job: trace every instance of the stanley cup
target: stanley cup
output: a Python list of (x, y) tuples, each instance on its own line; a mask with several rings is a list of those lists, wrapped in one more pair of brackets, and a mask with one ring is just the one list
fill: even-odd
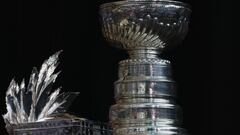
[(103, 33), (106, 39), (117, 47), (126, 50), (131, 58), (119, 62), (119, 80), (115, 82), (115, 94), (116, 104), (111, 107), (110, 112), (110, 120), (113, 130), (113, 135), (185, 135), (187, 134), (186, 130), (182, 128), (181, 109), (175, 102), (176, 96), (176, 84), (172, 78), (171, 67), (170, 61), (159, 58), (164, 51), (180, 43), (185, 37), (188, 30), (189, 18), (191, 11), (190, 6), (181, 2), (169, 0), (125, 0), (127, 1), (122, 1), (103, 4), (100, 8), (100, 13), (102, 17)]

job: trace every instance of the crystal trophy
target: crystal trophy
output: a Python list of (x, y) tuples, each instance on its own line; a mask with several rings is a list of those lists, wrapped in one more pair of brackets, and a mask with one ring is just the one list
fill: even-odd
[(76, 92), (69, 92), (67, 93), (61, 92), (61, 87), (55, 90), (51, 90), (53, 85), (60, 72), (54, 73), (59, 63), (58, 58), (61, 51), (59, 51), (44, 61), (39, 72), (34, 67), (30, 77), (29, 82), (26, 87), (24, 79), (20, 85), (13, 79), (10, 84), (6, 93), (6, 99), (7, 113), (3, 117), (5, 121), (7, 130), (10, 135), (111, 135), (112, 133), (110, 128), (108, 124), (88, 120), (88, 119), (77, 117), (66, 112), (73, 100), (80, 93)]
[(160, 56), (166, 50), (180, 43), (185, 37), (188, 30), (189, 20), (191, 12), (190, 6), (181, 2), (169, 0), (125, 0), (127, 1), (112, 2), (101, 5), (100, 10), (103, 33), (106, 39), (116, 47), (126, 50), (131, 58), (119, 62), (119, 80), (115, 82), (115, 96), (116, 104), (110, 107), (110, 120), (113, 130), (113, 135), (187, 135), (186, 129), (182, 128), (181, 109), (176, 103), (176, 83), (172, 78), (171, 65), (170, 61), (162, 59)]

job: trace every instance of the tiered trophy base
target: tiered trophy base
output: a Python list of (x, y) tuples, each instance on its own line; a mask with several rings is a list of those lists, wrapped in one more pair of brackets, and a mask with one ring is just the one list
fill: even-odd
[(141, 57), (140, 58), (134, 57), (136, 55), (131, 55), (131, 59), (125, 60), (119, 63), (119, 80), (115, 82), (115, 94), (116, 104), (111, 107), (110, 114), (110, 118), (113, 129), (113, 134), (116, 135), (182, 135), (186, 135), (186, 131), (181, 128), (181, 108), (175, 103), (176, 91), (176, 85), (172, 78), (171, 69), (171, 65), (169, 61), (160, 59), (157, 58), (157, 55), (152, 55), (151, 58)]

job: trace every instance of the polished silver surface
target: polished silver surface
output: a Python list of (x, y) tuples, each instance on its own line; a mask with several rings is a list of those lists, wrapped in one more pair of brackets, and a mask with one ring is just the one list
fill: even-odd
[(179, 2), (167, 0), (128, 0), (103, 4), (100, 9), (102, 17), (103, 33), (106, 39), (114, 46), (126, 50), (131, 58), (119, 62), (119, 78), (115, 83), (115, 94), (116, 104), (111, 107), (110, 112), (110, 122), (112, 125), (114, 135), (185, 135), (188, 133), (181, 126), (182, 121), (181, 108), (175, 103), (176, 93), (176, 83), (172, 78), (171, 65), (170, 61), (159, 58), (159, 55), (169, 48), (171, 48), (180, 43), (184, 38), (188, 30), (189, 18), (191, 11), (189, 5)]

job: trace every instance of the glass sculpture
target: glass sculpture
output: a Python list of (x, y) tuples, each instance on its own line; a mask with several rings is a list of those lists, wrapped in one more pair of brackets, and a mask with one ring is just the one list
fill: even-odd
[(82, 118), (71, 115), (66, 112), (68, 108), (74, 99), (80, 93), (76, 92), (60, 93), (61, 87), (53, 91), (52, 88), (53, 85), (60, 72), (54, 73), (59, 63), (58, 58), (61, 51), (60, 51), (55, 54), (51, 56), (48, 60), (45, 60), (41, 67), (40, 72), (34, 67), (27, 87), (25, 85), (25, 81), (23, 80), (19, 87), (15, 80), (12, 80), (8, 89), (6, 93), (6, 99), (7, 113), (3, 117), (5, 121), (7, 130), (10, 135), (111, 135), (111, 130), (107, 124), (103, 123), (95, 122)]

